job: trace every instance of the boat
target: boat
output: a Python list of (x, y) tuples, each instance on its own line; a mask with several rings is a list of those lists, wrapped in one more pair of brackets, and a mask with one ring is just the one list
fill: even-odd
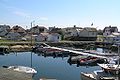
[(89, 73), (81, 72), (81, 80), (120, 80), (120, 77), (115, 75), (112, 75), (107, 73), (103, 70), (97, 70), (95, 71), (91, 72), (93, 73)]
[[(116, 75), (120, 74), (120, 56), (119, 55), (115, 58), (117, 59), (111, 58), (110, 59), (108, 62), (110, 63), (106, 64), (97, 64), (106, 72), (111, 73), (115, 75)], [(118, 55), (119, 53), (119, 49), (120, 43), (115, 44), (118, 46)], [(108, 59), (109, 59), (109, 58), (108, 57)]]
[(101, 58), (88, 56), (87, 58), (79, 59), (78, 64), (87, 64), (87, 65), (92, 63), (96, 64), (94, 63), (103, 63), (104, 61), (105, 60)]
[(86, 65), (89, 66), (94, 66), (98, 64), (96, 63), (104, 63), (106, 61), (102, 58), (100, 58), (89, 56), (84, 56), (80, 55), (78, 56), (70, 56), (70, 57), (67, 62), (71, 65), (72, 64), (76, 64), (82, 66)]
[(110, 73), (116, 75), (120, 74), (120, 65), (116, 64), (98, 64), (106, 73)]
[(20, 66), (3, 66), (3, 68), (7, 68), (7, 69), (16, 71), (21, 72), (33, 74), (37, 73), (38, 72), (34, 69), (30, 67)]

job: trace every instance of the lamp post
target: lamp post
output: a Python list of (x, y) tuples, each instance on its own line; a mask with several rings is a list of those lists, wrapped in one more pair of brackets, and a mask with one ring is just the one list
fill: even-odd
[[(31, 49), (32, 47), (32, 36), (33, 32), (32, 31), (32, 24), (36, 21), (32, 21), (31, 24)], [(31, 69), (32, 67), (32, 50), (31, 52)]]
[[(32, 46), (32, 37), (33, 33), (32, 30), (32, 26), (35, 21), (32, 21), (31, 24), (31, 46)], [(31, 47), (31, 48), (32, 48), (32, 47)]]

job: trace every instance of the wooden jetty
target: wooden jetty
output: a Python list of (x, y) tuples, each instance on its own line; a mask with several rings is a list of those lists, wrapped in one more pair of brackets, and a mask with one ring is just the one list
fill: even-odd
[(99, 55), (93, 54), (91, 54), (83, 52), (77, 51), (66, 49), (55, 47), (48, 47), (48, 48), (60, 50), (66, 51), (77, 54), (89, 56), (97, 57), (101, 58), (105, 58), (106, 59), (108, 57)]
[(11, 70), (6, 69), (1, 67), (0, 70), (0, 80), (32, 80), (32, 75), (31, 74), (27, 74), (22, 72), (18, 72)]

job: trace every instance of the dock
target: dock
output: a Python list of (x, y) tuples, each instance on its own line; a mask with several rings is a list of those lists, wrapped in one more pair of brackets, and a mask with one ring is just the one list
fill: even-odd
[(73, 53), (82, 55), (91, 56), (102, 58), (106, 58), (104, 59), (108, 58), (106, 56), (102, 56), (94, 54), (85, 53), (85, 52), (76, 51), (68, 49), (66, 49), (55, 47), (49, 47), (47, 48), (55, 49), (59, 50), (66, 51)]
[(16, 71), (10, 70), (0, 67), (0, 80), (32, 80), (32, 75), (31, 74), (27, 74), (22, 72), (18, 72)]

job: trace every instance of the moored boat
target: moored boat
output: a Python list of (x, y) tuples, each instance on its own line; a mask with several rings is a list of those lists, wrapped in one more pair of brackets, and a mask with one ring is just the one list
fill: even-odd
[(83, 72), (81, 74), (81, 80), (119, 80), (120, 77), (118, 76), (112, 75), (105, 72), (103, 71), (105, 70), (97, 70), (91, 73), (87, 73)]
[(79, 59), (78, 64), (88, 64), (95, 63), (93, 64), (98, 63), (103, 63), (104, 61), (105, 60), (101, 58), (88, 56), (87, 58)]
[(33, 74), (37, 73), (38, 72), (34, 69), (30, 67), (20, 66), (3, 66), (3, 68), (5, 68), (16, 71), (21, 72)]
[(105, 72), (110, 73), (116, 75), (120, 74), (120, 65), (116, 64), (98, 64)]

